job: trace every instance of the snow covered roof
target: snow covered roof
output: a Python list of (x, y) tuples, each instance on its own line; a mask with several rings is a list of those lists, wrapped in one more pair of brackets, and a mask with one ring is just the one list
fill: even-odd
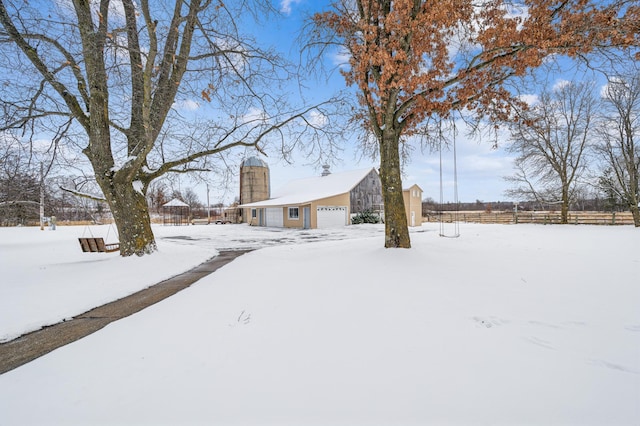
[(424, 191), (423, 190), (420, 186), (416, 184), (413, 184), (407, 187), (403, 188), (403, 191), (407, 191), (414, 187), (414, 186), (418, 188), (420, 191)]
[(180, 200), (176, 199), (172, 199), (172, 200), (164, 204), (163, 207), (189, 207), (189, 205)]
[(305, 204), (309, 202), (342, 194), (349, 192), (367, 176), (372, 171), (376, 172), (374, 168), (368, 168), (351, 171), (334, 173), (324, 176), (320, 176), (298, 179), (291, 181), (277, 191), (274, 191), (274, 195), (271, 199), (242, 205), (239, 207), (270, 207)]

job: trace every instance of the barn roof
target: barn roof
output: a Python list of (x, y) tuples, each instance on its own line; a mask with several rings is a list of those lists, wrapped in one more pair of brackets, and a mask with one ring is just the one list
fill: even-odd
[(365, 178), (368, 174), (372, 172), (376, 173), (374, 168), (368, 168), (344, 172), (332, 173), (326, 176), (320, 176), (298, 179), (291, 181), (277, 191), (274, 191), (274, 195), (271, 199), (242, 205), (239, 207), (272, 207), (305, 204), (317, 200), (347, 193), (349, 192)]

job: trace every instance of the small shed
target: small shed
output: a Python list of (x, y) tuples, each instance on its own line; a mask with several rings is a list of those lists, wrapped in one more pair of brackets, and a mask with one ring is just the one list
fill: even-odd
[(416, 183), (408, 188), (403, 189), (403, 197), (407, 219), (407, 225), (413, 227), (418, 226), (422, 226), (422, 197), (423, 191)]
[(190, 206), (182, 201), (178, 199), (172, 199), (172, 200), (163, 205), (163, 225), (171, 225), (175, 226), (188, 225), (190, 216)]

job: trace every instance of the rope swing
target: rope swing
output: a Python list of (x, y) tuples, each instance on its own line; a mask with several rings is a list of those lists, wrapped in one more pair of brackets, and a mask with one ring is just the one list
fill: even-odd
[(440, 208), (439, 237), (456, 238), (460, 237), (459, 224), (459, 207), (458, 190), (457, 167), (456, 137), (457, 129), (455, 125), (455, 121), (453, 121), (453, 167), (453, 179), (454, 183), (453, 192), (453, 196), (454, 208), (452, 216), (453, 231), (447, 235), (445, 223), (443, 216), (444, 196), (443, 173), (443, 142), (444, 138), (442, 134), (442, 128), (440, 123), (439, 130), (439, 166), (440, 188)]

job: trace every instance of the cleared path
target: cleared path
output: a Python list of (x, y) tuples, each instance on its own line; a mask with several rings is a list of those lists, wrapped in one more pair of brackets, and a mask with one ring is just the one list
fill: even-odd
[(73, 318), (24, 335), (8, 342), (0, 343), (0, 374), (3, 374), (46, 354), (60, 347), (80, 339), (101, 329), (110, 323), (126, 317), (173, 295), (232, 261), (237, 257), (252, 250), (240, 250), (236, 251), (223, 251), (217, 256), (186, 272), (128, 296), (93, 309)]

